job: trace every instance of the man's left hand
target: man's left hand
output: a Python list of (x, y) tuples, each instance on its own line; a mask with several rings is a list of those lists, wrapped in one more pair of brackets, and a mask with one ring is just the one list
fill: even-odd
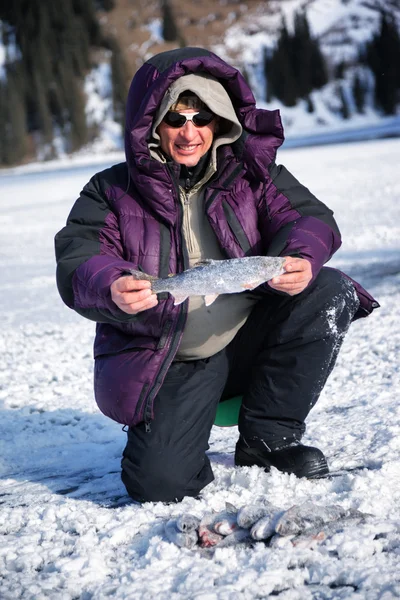
[(274, 278), (268, 282), (270, 287), (278, 291), (285, 292), (290, 295), (295, 295), (301, 293), (308, 285), (312, 278), (312, 273), (311, 264), (308, 260), (299, 258), (287, 257), (284, 265), (285, 273)]

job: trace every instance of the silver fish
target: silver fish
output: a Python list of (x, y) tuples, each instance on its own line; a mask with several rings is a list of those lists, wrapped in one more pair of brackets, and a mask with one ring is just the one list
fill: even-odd
[(223, 538), (218, 544), (218, 548), (221, 547), (228, 547), (253, 542), (252, 537), (251, 539), (250, 532), (246, 529), (239, 528), (234, 531), (228, 535)]
[(253, 256), (223, 260), (204, 260), (197, 263), (194, 267), (176, 275), (160, 279), (136, 270), (130, 270), (130, 274), (136, 279), (143, 279), (151, 281), (151, 288), (154, 293), (169, 292), (174, 298), (174, 305), (182, 304), (189, 296), (204, 296), (206, 306), (211, 305), (220, 294), (237, 293), (251, 290), (284, 272), (283, 266), (286, 258), (279, 257)]
[(351, 508), (346, 509), (338, 505), (319, 506), (309, 501), (300, 505), (296, 505), (284, 512), (277, 521), (275, 527), (275, 531), (283, 536), (292, 535), (296, 535), (310, 528), (317, 528), (325, 525), (328, 523), (335, 522), (346, 518), (364, 518), (370, 515)]
[(223, 539), (222, 535), (215, 532), (213, 528), (216, 516), (216, 513), (206, 513), (201, 520), (198, 530), (199, 543), (202, 548), (208, 548), (216, 545)]
[(169, 541), (173, 543), (179, 547), (192, 549), (197, 544), (198, 540), (198, 535), (196, 531), (197, 530), (193, 530), (185, 532), (180, 531), (177, 526), (177, 522), (175, 519), (171, 519), (164, 525), (165, 533)]
[(213, 525), (213, 530), (217, 533), (224, 536), (228, 536), (234, 531), (238, 529), (237, 518), (236, 520), (236, 515), (228, 512), (224, 512), (219, 514), (215, 519)]
[(299, 548), (308, 548), (312, 549), (318, 544), (323, 542), (337, 533), (342, 532), (347, 527), (355, 527), (365, 522), (365, 518), (360, 512), (360, 516), (350, 516), (344, 517), (338, 520), (329, 522), (319, 526), (310, 528), (305, 530), (291, 539), (292, 545)]
[(188, 513), (187, 513), (178, 517), (176, 521), (176, 525), (179, 531), (186, 533), (193, 531), (197, 529), (200, 523), (200, 519), (197, 517)]
[(237, 521), (238, 525), (242, 528), (249, 529), (257, 522), (262, 518), (270, 515), (277, 511), (272, 505), (254, 505), (245, 505), (239, 509), (237, 517)]
[(275, 532), (277, 517), (271, 514), (268, 514), (261, 518), (255, 523), (253, 525), (250, 532), (253, 539), (257, 541), (265, 540), (272, 537), (276, 532)]

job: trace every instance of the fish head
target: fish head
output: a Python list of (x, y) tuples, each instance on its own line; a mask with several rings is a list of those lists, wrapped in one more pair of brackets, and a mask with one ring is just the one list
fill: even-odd
[(256, 256), (254, 257), (249, 257), (246, 266), (245, 280), (242, 286), (245, 289), (253, 289), (259, 285), (283, 273), (284, 269), (285, 257)]
[(285, 257), (279, 257), (261, 256), (259, 264), (260, 271), (263, 277), (265, 277), (264, 281), (271, 279), (285, 272), (284, 271)]

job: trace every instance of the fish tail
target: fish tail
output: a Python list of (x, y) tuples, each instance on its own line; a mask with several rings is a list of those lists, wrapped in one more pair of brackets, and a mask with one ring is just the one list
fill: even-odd
[(155, 281), (159, 279), (158, 277), (150, 275), (146, 273), (139, 269), (138, 270), (134, 269), (129, 269), (129, 272), (132, 277), (137, 280), (140, 280)]

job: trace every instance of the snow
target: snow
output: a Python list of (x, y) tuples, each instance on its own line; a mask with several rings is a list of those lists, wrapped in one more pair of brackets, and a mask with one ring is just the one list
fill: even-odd
[(149, 39), (143, 43), (140, 47), (139, 51), (140, 55), (144, 57), (144, 61), (150, 59), (153, 54), (149, 50), (154, 44), (163, 43), (164, 41), (162, 33), (163, 26), (161, 18), (156, 18), (151, 20), (149, 24), (145, 25), (141, 28), (148, 31), (150, 35)]
[(122, 130), (121, 125), (114, 120), (112, 96), (111, 57), (111, 52), (108, 61), (100, 63), (90, 71), (86, 78), (84, 87), (87, 100), (86, 107), (87, 122), (89, 126), (97, 127), (99, 131), (94, 142), (90, 143), (87, 147), (80, 150), (79, 155), (87, 153), (91, 155), (108, 151), (112, 151), (121, 150), (123, 146), (122, 139)]
[[(21, 52), (16, 42), (16, 34), (14, 29), (6, 22), (0, 21), (0, 82), (6, 80), (6, 65), (21, 58)], [(7, 45), (4, 44), (4, 38), (7, 33)]]
[[(233, 467), (233, 451), (237, 436), (237, 428), (213, 428), (209, 452), (216, 479), (197, 499), (186, 498), (181, 504), (146, 503), (142, 506), (131, 503), (119, 478), (120, 460), (126, 436), (121, 427), (99, 413), (92, 392), (92, 341), (95, 326), (64, 306), (57, 293), (54, 276), (53, 235), (62, 227), (75, 197), (92, 174), (106, 165), (75, 162), (67, 167), (34, 173), (29, 167), (1, 176), (0, 251), (1, 282), (0, 379), (0, 533), (0, 597), (5, 600), (81, 599), (234, 600), (278, 596), (285, 600), (346, 598), (391, 600), (400, 597), (400, 457), (399, 352), (400, 222), (399, 217), (400, 183), (397, 173), (400, 139), (282, 150), (278, 159), (334, 210), (345, 241), (332, 262), (365, 285), (382, 305), (373, 315), (352, 325), (335, 368), (309, 420), (305, 441), (324, 450), (332, 470), (349, 470), (331, 480), (305, 481), (273, 470), (269, 475), (257, 468)], [(270, 502), (281, 510), (308, 500), (318, 505), (337, 504), (372, 514), (372, 520), (357, 527), (350, 525), (313, 549), (293, 547), (285, 538), (274, 548), (258, 542), (254, 548), (217, 548), (213, 556), (203, 556), (199, 550), (180, 549), (167, 541), (164, 531), (166, 521), (188, 511), (199, 518), (212, 509), (223, 510), (226, 500), (239, 507), (251, 502)]]

